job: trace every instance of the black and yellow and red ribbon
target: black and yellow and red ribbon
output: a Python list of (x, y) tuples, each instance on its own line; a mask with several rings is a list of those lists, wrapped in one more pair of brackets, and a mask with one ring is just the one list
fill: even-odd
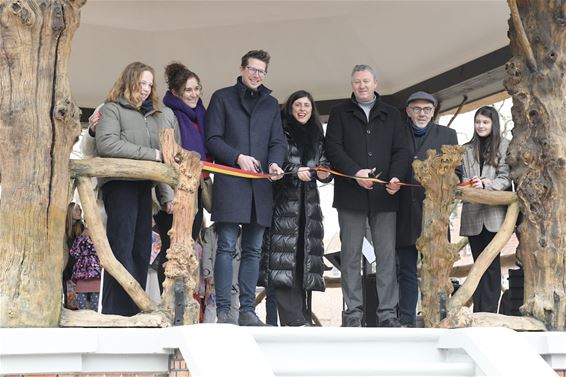
[[(361, 177), (353, 176), (341, 173), (336, 171), (322, 166), (314, 167), (310, 169), (316, 171), (321, 171), (330, 173), (334, 175), (357, 180), (361, 180), (384, 184), (388, 184), (390, 182), (379, 179), (379, 173), (374, 177)], [(397, 183), (401, 186), (417, 187), (421, 185), (399, 182)]]
[[(203, 162), (203, 170), (213, 173), (218, 173), (238, 177), (256, 179), (270, 179), (274, 177), (273, 175), (263, 173), (244, 171), (244, 170), (227, 166), (208, 162)], [(390, 183), (378, 178), (379, 174), (375, 177), (360, 177), (344, 174), (322, 166), (319, 166), (308, 169), (312, 171), (323, 171), (338, 176), (359, 180), (369, 181), (377, 183), (385, 184)], [(408, 186), (417, 187), (420, 185), (398, 182), (402, 186)]]
[(471, 180), (467, 180), (469, 181), (462, 182), (457, 185), (457, 188), (472, 188), (473, 186), (472, 182)]
[(211, 173), (218, 173), (238, 177), (256, 179), (271, 179), (273, 175), (263, 173), (253, 172), (247, 171), (240, 169), (214, 163), (203, 161), (203, 170), (207, 171)]

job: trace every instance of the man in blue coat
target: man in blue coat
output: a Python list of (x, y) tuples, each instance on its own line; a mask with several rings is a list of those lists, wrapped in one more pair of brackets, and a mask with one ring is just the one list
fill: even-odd
[[(425, 192), (423, 188), (419, 187), (405, 187), (399, 192), (400, 204), (397, 219), (397, 236), (396, 247), (399, 264), (398, 276), (399, 280), (399, 315), (401, 324), (406, 327), (416, 327), (416, 307), (418, 299), (418, 288), (417, 265), (418, 252), (416, 246), (416, 242), (421, 233), (422, 225), (423, 202), (425, 198)], [(413, 160), (426, 160), (426, 151), (433, 149), (440, 153), (442, 145), (458, 145), (457, 133), (452, 129), (438, 125), (432, 122), (437, 104), (436, 100), (430, 93), (419, 91), (414, 93), (408, 98), (406, 110), (408, 120), (405, 127), (409, 149)], [(411, 165), (403, 181), (418, 184)], [(460, 169), (457, 169), (457, 174), (461, 175)]]
[[(264, 325), (255, 314), (255, 289), (259, 272), (259, 263), (264, 229), (271, 225), (272, 211), (272, 183), (266, 179), (249, 179), (219, 174), (214, 176), (212, 217), (218, 233), (217, 252), (214, 270), (214, 275), (217, 305), (217, 322), (237, 324), (241, 326), (260, 326)], [(274, 179), (280, 179), (283, 173), (281, 167), (288, 149), (282, 128), (278, 103), (276, 99), (270, 95), (271, 91), (263, 85), (270, 59), (269, 54), (262, 50), (253, 50), (242, 56), (239, 76), (235, 85), (216, 91), (212, 96), (206, 116), (206, 131), (207, 147), (218, 163), (251, 172), (269, 172)], [(240, 302), (239, 319), (233, 318), (230, 313), (232, 278), (232, 265), (236, 247), (236, 242), (240, 232), (240, 224), (242, 253), (239, 272)]]
[(406, 175), (410, 160), (405, 133), (398, 110), (382, 101), (376, 90), (377, 82), (375, 73), (371, 67), (366, 65), (356, 65), (353, 70), (351, 80), (353, 92), (351, 98), (331, 110), (327, 128), (327, 157), (336, 171), (352, 176), (367, 177), (381, 172), (380, 179), (388, 181), (387, 185), (374, 184), (370, 181), (336, 177), (334, 189), (334, 205), (338, 213), (341, 243), (341, 279), (343, 296), (346, 307), (343, 313), (343, 326), (358, 327), (362, 325), (363, 303), (361, 277), (361, 250), (367, 222), (370, 226), (376, 260), (376, 286), (378, 298), (377, 318), (381, 327), (400, 327), (397, 317), (398, 291), (395, 256), (395, 236), (399, 183), (400, 179)]

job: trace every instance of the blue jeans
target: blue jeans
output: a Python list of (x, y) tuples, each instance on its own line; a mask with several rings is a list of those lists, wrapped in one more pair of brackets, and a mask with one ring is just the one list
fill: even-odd
[(404, 325), (416, 325), (416, 307), (418, 300), (418, 287), (417, 264), (418, 252), (415, 245), (403, 247), (397, 248), (397, 256), (399, 264), (398, 276), (399, 284), (399, 316), (400, 322)]
[[(257, 224), (253, 223), (251, 224), (242, 224), (242, 252), (238, 277), (238, 281), (240, 290), (240, 312), (255, 312), (255, 293), (259, 272), (259, 265), (263, 235), (265, 228)], [(216, 223), (216, 228), (218, 236), (217, 247), (217, 252), (214, 269), (214, 276), (217, 305), (217, 313), (230, 311), (231, 303), (232, 277), (232, 264), (235, 253), (238, 236), (240, 231), (239, 224), (235, 223)]]

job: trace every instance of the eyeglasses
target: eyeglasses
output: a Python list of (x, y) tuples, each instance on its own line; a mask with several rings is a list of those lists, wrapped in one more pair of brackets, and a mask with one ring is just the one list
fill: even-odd
[(248, 66), (247, 65), (246, 70), (252, 75), (257, 75), (260, 77), (264, 78), (267, 74), (267, 72), (263, 70), (258, 69)]
[(422, 113), (421, 112), (421, 111), (426, 115), (428, 115), (432, 113), (434, 109), (434, 107), (426, 107), (420, 108), (422, 107), (412, 106), (414, 107), (410, 107), (410, 109), (413, 113), (418, 114)]

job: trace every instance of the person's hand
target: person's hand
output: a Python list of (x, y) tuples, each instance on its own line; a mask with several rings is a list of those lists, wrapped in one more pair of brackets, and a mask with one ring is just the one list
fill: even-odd
[(96, 131), (96, 127), (99, 122), (101, 118), (101, 112), (99, 111), (94, 111), (88, 119), (89, 127), (89, 133), (93, 136), (94, 136)]
[(172, 214), (173, 212), (173, 206), (172, 201), (168, 201), (168, 202), (163, 203), (161, 207), (162, 211), (163, 211), (168, 214)]
[(386, 191), (391, 195), (393, 195), (398, 192), (401, 186), (399, 183), (400, 183), (399, 179), (397, 177), (393, 177), (386, 185)]
[(237, 159), (237, 163), (242, 170), (252, 172), (257, 172), (257, 169), (261, 166), (260, 162), (253, 157), (246, 155), (240, 154)]
[[(368, 180), (356, 180), (357, 184), (359, 185), (365, 189), (370, 190), (373, 188), (373, 182)], [(357, 177), (369, 177), (371, 173), (372, 175), (373, 173), (373, 169), (361, 169), (354, 175)]]
[(318, 178), (321, 180), (324, 180), (328, 178), (329, 177), (331, 173), (324, 171), (317, 171), (316, 173)]
[(473, 177), (472, 177), (470, 181), (471, 181), (473, 187), (477, 189), (483, 189), (483, 183), (481, 179), (479, 177), (475, 176)]
[(308, 182), (311, 180), (311, 175), (310, 171), (308, 167), (301, 167), (298, 169), (297, 176), (301, 181)]
[(490, 186), (492, 184), (492, 180), (488, 178), (481, 178), (481, 182), (482, 182), (484, 188)]
[(269, 167), (269, 173), (271, 176), (271, 180), (274, 181), (281, 179), (284, 175), (284, 171), (279, 167), (277, 163), (271, 163)]

